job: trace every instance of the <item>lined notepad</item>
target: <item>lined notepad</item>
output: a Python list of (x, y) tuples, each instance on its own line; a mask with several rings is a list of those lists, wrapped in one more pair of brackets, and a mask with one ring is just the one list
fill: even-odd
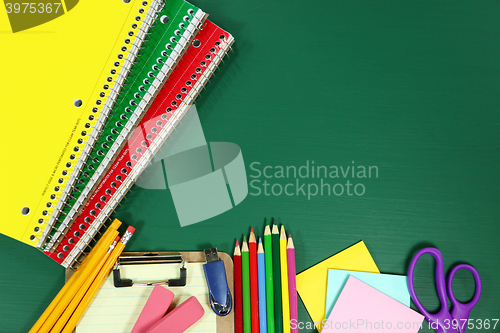
[[(137, 286), (121, 288), (114, 288), (112, 273), (104, 283), (77, 326), (76, 333), (93, 333), (97, 332), (118, 333), (129, 333), (132, 329), (154, 287), (150, 286)], [(187, 285), (183, 287), (175, 287), (169, 288), (175, 295), (172, 305), (177, 306), (190, 297), (195, 296), (204, 308), (205, 314), (203, 318), (186, 331), (191, 333), (198, 332), (216, 332), (216, 316), (210, 307), (208, 295), (208, 289), (203, 269), (203, 263), (187, 263)], [(180, 264), (151, 264), (147, 265), (129, 265), (120, 267), (121, 279), (131, 279), (135, 282), (163, 281), (179, 277)]]

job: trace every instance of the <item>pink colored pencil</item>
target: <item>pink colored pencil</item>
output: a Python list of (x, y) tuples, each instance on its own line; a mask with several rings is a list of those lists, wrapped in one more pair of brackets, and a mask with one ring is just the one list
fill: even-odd
[(251, 228), (248, 245), (249, 249), (249, 255), (250, 277), (251, 305), (251, 333), (259, 333), (259, 312), (258, 277), (257, 252), (257, 246), (255, 234), (253, 228)]
[[(296, 323), (298, 322), (298, 306), (297, 299), (296, 276), (295, 254), (295, 250), (291, 235), (290, 233), (287, 244), (287, 253), (288, 275), (288, 281), (290, 313), (290, 321)], [(298, 328), (292, 328), (291, 331), (293, 333), (297, 333), (299, 332)], [(290, 325), (293, 326), (297, 327), (297, 325)]]

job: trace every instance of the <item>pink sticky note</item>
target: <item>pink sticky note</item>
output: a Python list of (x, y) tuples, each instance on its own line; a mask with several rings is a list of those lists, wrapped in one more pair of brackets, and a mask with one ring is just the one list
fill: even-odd
[(420, 314), (374, 288), (351, 276), (350, 276), (341, 293), (334, 307), (327, 320), (324, 324), (322, 333), (337, 332), (337, 331), (348, 332), (380, 333), (383, 332), (398, 332), (414, 333), (418, 332), (422, 324), (424, 317)]
[(145, 333), (155, 324), (164, 317), (175, 295), (170, 291), (161, 286), (155, 286), (146, 303), (138, 319), (131, 332), (132, 333)]
[(204, 316), (204, 309), (196, 298), (193, 295), (166, 315), (146, 332), (149, 333), (181, 333), (185, 331), (196, 322)]

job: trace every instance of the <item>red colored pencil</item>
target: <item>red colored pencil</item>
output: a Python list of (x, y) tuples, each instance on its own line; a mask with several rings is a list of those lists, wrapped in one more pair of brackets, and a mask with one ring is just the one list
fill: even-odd
[(250, 280), (251, 302), (251, 313), (252, 333), (259, 333), (259, 315), (258, 282), (258, 275), (257, 252), (257, 245), (253, 227), (250, 232), (248, 247), (249, 245), (249, 253), (250, 275)]
[(235, 318), (235, 333), (243, 333), (243, 323), (242, 294), (242, 260), (240, 248), (238, 240), (236, 242), (233, 259), (234, 259), (234, 289), (235, 287), (234, 296)]

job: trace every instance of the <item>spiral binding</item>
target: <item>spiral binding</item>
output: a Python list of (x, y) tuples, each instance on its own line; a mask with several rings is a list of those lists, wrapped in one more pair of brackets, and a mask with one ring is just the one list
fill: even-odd
[[(57, 181), (58, 185), (53, 188), (54, 192), (48, 197), (52, 200), (57, 199), (57, 203), (54, 208), (53, 202), (49, 201), (45, 204), (46, 208), (42, 213), (38, 220), (39, 225), (33, 229), (35, 233), (29, 237), (31, 241), (38, 240), (36, 246), (42, 249), (52, 227), (56, 221), (64, 206), (67, 206), (66, 199), (71, 196), (71, 192), (79, 174), (83, 168), (100, 131), (101, 131), (110, 112), (117, 98), (130, 70), (131, 65), (134, 61), (144, 39), (142, 36), (149, 28), (149, 26), (142, 24), (130, 50), (129, 51), (125, 45), (120, 48), (123, 52), (128, 51), (127, 56), (123, 62), (124, 64), (119, 72), (114, 68), (110, 70), (111, 74), (117, 76), (110, 88), (109, 80), (103, 85), (103, 89), (95, 102), (96, 106), (92, 108), (92, 114), (89, 115), (84, 126), (86, 130), (79, 132), (80, 136), (77, 140), (77, 145), (72, 148), (74, 154), (69, 155), (69, 160), (64, 164), (66, 168), (62, 172), (62, 176)], [(151, 16), (155, 14), (164, 4), (159, 0), (154, 0), (147, 13)], [(44, 232), (38, 238), (35, 234), (40, 232), (42, 225), (45, 225)], [(124, 57), (121, 52), (117, 57), (120, 61)], [(147, 1), (143, 1), (141, 6), (148, 6)], [(75, 106), (80, 106), (82, 102), (75, 101)], [(125, 42), (130, 44), (130, 39), (126, 38)], [(143, 9), (139, 9), (140, 13), (145, 11)], [(115, 64), (121, 64), (118, 60)], [(65, 179), (69, 174), (69, 180)], [(107, 94), (103, 92), (109, 90)], [(52, 213), (48, 212), (52, 209)]]
[[(100, 194), (94, 194), (99, 197), (103, 191), (107, 194), (116, 191), (110, 196), (103, 195), (104, 206), (95, 217), (94, 221), (90, 223), (90, 216), (82, 217), (88, 226), (85, 232), (80, 239), (65, 257), (63, 251), (67, 252), (69, 247), (60, 246), (54, 254), (59, 260), (65, 259), (61, 264), (67, 268), (78, 264), (77, 260), (89, 245), (89, 244), (128, 191), (178, 124), (219, 65), (234, 41), (233, 37), (228, 34), (222, 34), (219, 39), (205, 56), (204, 60), (191, 76), (194, 77), (191, 90), (186, 94), (181, 90), (169, 104), (179, 99), (180, 103), (172, 114), (172, 108), (168, 106), (166, 110), (170, 117), (165, 117), (163, 113), (159, 118), (154, 118), (153, 124), (158, 125), (157, 121), (161, 122), (161, 130), (154, 133), (157, 137), (153, 140), (152, 136), (143, 140), (134, 135), (135, 140), (130, 140), (128, 152), (122, 152), (119, 159), (114, 163), (113, 167), (120, 167), (125, 179), (120, 175), (122, 184), (118, 186), (119, 180), (113, 181), (110, 186), (115, 188), (99, 189)], [(130, 157), (125, 166), (118, 166), (129, 153)], [(95, 209), (90, 209), (89, 215), (96, 214)], [(164, 118), (169, 118), (163, 125)], [(206, 66), (205, 71), (200, 68)], [(104, 183), (103, 179), (100, 186)]]
[[(113, 124), (106, 123), (112, 127), (111, 133), (115, 130), (119, 136), (106, 140), (101, 133), (90, 157), (97, 160), (98, 168), (89, 165), (78, 180), (87, 181), (86, 186), (81, 190), (75, 186), (78, 193), (74, 193), (75, 202), (69, 206), (67, 211), (60, 210), (63, 216), (61, 223), (56, 226), (57, 230), (46, 245), (44, 251), (53, 251), (68, 228), (88, 199), (88, 196), (99, 182), (105, 172), (125, 143), (129, 134), (140, 120), (154, 99), (182, 55), (193, 38), (198, 28), (207, 16), (199, 9), (195, 14), (193, 9), (188, 9), (179, 26), (174, 32), (174, 36), (170, 38), (171, 43), (166, 45), (166, 49), (170, 50), (170, 56), (164, 49), (153, 66), (153, 70), (158, 70), (157, 74), (151, 71), (147, 71), (147, 77), (140, 77), (143, 83), (134, 94), (125, 111), (131, 113), (130, 118), (121, 113), (120, 119)], [(141, 96), (141, 87), (145, 94)], [(124, 126), (121, 120), (127, 120)], [(120, 130), (116, 130), (116, 127), (124, 127)], [(171, 46), (174, 42), (176, 43), (175, 47)], [(184, 33), (179, 29), (185, 29)], [(147, 85), (151, 86), (146, 90)]]

